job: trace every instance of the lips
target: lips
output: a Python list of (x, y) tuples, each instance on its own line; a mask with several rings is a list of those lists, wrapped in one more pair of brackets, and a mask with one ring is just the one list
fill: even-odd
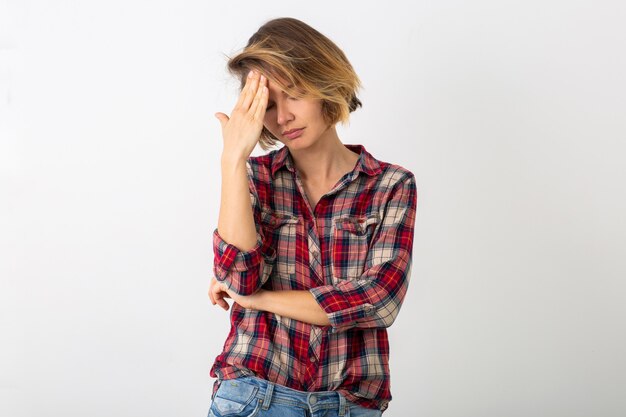
[(299, 128), (301, 129), (294, 129), (287, 131), (283, 132), (283, 136), (289, 139), (295, 139), (301, 135), (304, 128)]
[(283, 131), (282, 134), (284, 135), (288, 135), (293, 133), (297, 131), (303, 129), (301, 128), (297, 129), (294, 129), (286, 131)]

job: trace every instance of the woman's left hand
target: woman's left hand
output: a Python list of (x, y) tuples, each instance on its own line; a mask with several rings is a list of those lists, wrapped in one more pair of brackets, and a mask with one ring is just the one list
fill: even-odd
[(209, 291), (209, 296), (211, 299), (213, 305), (218, 304), (226, 311), (230, 308), (229, 304), (222, 299), (227, 298), (232, 298), (234, 302), (235, 302), (244, 308), (251, 309), (257, 309), (258, 299), (261, 294), (264, 290), (260, 290), (253, 294), (248, 296), (243, 296), (236, 293), (229, 289), (225, 283), (220, 282), (213, 276)]

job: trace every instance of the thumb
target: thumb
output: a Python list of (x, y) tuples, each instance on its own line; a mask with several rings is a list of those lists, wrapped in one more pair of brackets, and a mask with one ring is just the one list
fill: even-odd
[(220, 112), (216, 112), (218, 113), (215, 113), (215, 117), (219, 120), (220, 123), (222, 128), (224, 128), (226, 123), (229, 121), (229, 117), (225, 114)]

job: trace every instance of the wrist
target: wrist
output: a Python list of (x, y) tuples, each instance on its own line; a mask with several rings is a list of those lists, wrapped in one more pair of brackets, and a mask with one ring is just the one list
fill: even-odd
[(226, 164), (230, 165), (233, 164), (237, 164), (246, 163), (249, 155), (245, 155), (245, 153), (238, 151), (230, 151), (224, 150), (221, 155), (221, 163), (223, 167)]
[(221, 169), (222, 175), (230, 175), (242, 171), (247, 172), (247, 168), (246, 166), (247, 160), (239, 158), (228, 158), (222, 157), (221, 162)]
[(262, 311), (267, 311), (265, 310), (267, 290), (260, 289), (254, 294), (253, 295), (251, 300), (251, 309)]

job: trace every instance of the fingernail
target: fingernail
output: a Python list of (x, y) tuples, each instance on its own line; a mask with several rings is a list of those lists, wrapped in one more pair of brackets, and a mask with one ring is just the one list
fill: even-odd
[(251, 78), (254, 74), (254, 70), (252, 70), (248, 73), (248, 77)]

